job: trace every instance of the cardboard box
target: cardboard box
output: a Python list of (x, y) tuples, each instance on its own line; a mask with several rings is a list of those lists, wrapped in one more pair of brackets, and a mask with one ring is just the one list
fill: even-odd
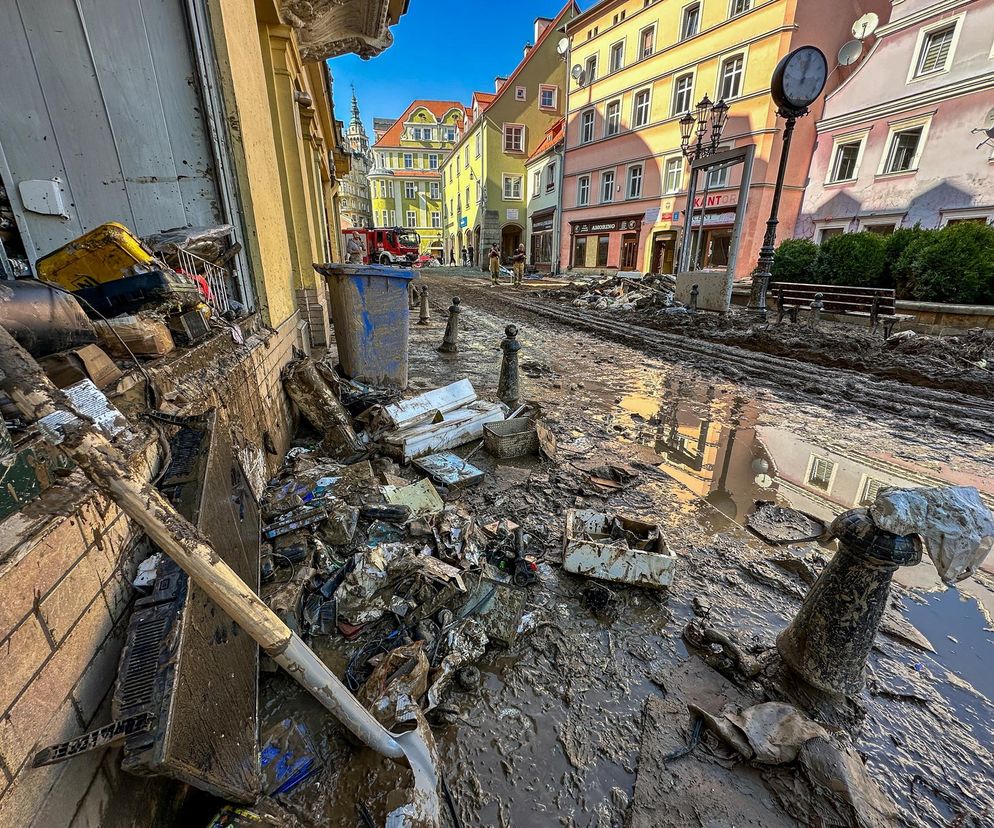
[(123, 374), (111, 358), (97, 345), (89, 344), (72, 350), (42, 358), (38, 360), (52, 382), (60, 388), (66, 388), (84, 379), (89, 379), (99, 388), (104, 388), (119, 379)]
[(97, 320), (94, 324), (103, 346), (112, 355), (123, 358), (129, 357), (128, 351), (122, 344), (121, 339), (135, 356), (160, 357), (174, 350), (175, 346), (171, 332), (165, 323), (152, 317), (138, 314), (118, 317), (106, 320)]

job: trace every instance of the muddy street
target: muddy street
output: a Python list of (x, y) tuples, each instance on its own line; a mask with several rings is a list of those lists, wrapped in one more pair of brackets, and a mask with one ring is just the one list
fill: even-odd
[[(558, 462), (526, 458), (499, 462), (480, 450), (471, 459), (486, 474), (480, 484), (447, 494), (482, 524), (507, 518), (537, 538), (538, 582), (529, 589), (516, 640), (509, 646), (491, 646), (479, 663), (479, 685), (455, 688), (431, 715), (444, 773), (463, 824), (491, 828), (813, 824), (824, 803), (774, 769), (731, 771), (712, 743), (668, 764), (663, 757), (693, 739), (688, 703), (717, 711), (729, 703), (742, 707), (768, 698), (756, 682), (739, 680), (716, 653), (690, 644), (685, 628), (696, 620), (726, 632), (751, 657), (763, 658), (800, 605), (812, 574), (834, 553), (834, 543), (772, 547), (743, 527), (756, 501), (771, 501), (828, 521), (844, 510), (872, 501), (880, 486), (974, 485), (990, 500), (991, 444), (939, 424), (947, 414), (919, 410), (910, 417), (835, 392), (849, 380), (826, 369), (811, 369), (817, 390), (764, 370), (757, 375), (692, 352), (671, 358), (543, 316), (506, 288), (493, 290), (475, 277), (432, 274), (419, 280), (430, 287), (431, 324), (411, 324), (410, 382), (412, 393), (468, 377), (483, 399), (495, 399), (504, 325), (519, 326), (521, 399), (535, 404), (558, 439)], [(905, 825), (984, 825), (993, 805), (985, 780), (992, 760), (994, 695), (989, 669), (994, 578), (986, 571), (955, 589), (943, 585), (929, 560), (897, 571), (894, 599), (870, 657), (871, 677), (854, 727), (837, 731), (865, 759), (867, 773), (896, 805)], [(290, 714), (327, 739), (325, 767), (319, 778), (280, 799), (303, 825), (353, 826), (360, 803), (374, 814), (387, 809), (386, 792), (404, 776), (343, 742), (337, 725), (283, 675), (265, 677), (261, 688), (262, 730)], [(561, 570), (565, 512), (572, 507), (619, 513), (660, 525), (678, 562), (673, 585), (663, 592), (596, 583)], [(462, 298), (458, 353), (438, 354), (450, 299)], [(314, 638), (316, 649), (330, 663), (343, 666), (350, 656), (338, 641)], [(603, 465), (623, 468), (622, 483), (599, 478)], [(706, 803), (687, 792), (708, 789)], [(839, 824), (861, 824), (849, 814)]]

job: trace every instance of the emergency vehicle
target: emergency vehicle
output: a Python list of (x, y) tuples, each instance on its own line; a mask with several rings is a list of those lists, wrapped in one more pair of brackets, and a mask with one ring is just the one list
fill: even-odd
[(354, 228), (342, 231), (345, 245), (354, 233), (358, 234), (365, 246), (363, 264), (379, 264), (386, 265), (397, 264), (410, 265), (418, 258), (420, 246), (420, 237), (418, 233), (410, 229), (396, 227), (392, 228)]

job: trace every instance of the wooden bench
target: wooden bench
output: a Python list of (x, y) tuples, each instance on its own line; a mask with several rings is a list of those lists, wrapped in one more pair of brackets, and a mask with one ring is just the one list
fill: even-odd
[(895, 325), (900, 322), (915, 319), (913, 315), (896, 313), (895, 290), (886, 288), (858, 287), (777, 282), (771, 282), (769, 289), (775, 299), (778, 315), (777, 320), (780, 324), (786, 314), (796, 323), (799, 308), (811, 309), (820, 301), (819, 312), (868, 319), (873, 332), (882, 326), (885, 338), (889, 338)]

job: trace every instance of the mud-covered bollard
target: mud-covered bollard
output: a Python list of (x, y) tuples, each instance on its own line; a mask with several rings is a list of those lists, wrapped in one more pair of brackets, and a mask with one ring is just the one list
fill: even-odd
[(430, 312), (428, 302), (428, 290), (427, 286), (422, 286), (420, 293), (420, 310), (418, 324), (421, 325), (430, 325)]
[(518, 331), (516, 325), (510, 324), (505, 327), (505, 337), (501, 342), (500, 346), (503, 353), (498, 382), (498, 399), (513, 410), (517, 407), (520, 394), (519, 385), (518, 354), (522, 345), (516, 339)]
[(418, 307), (418, 290), (412, 281), (409, 286), (409, 310), (416, 310)]
[(921, 561), (921, 549), (912, 536), (896, 535), (878, 528), (866, 508), (859, 508), (843, 513), (832, 523), (831, 532), (839, 540), (839, 549), (810, 590), (795, 618), (777, 639), (777, 648), (783, 660), (810, 685), (833, 696), (855, 695), (863, 689), (866, 660), (873, 643), (880, 620), (887, 606), (893, 573), (902, 565), (915, 565)]
[(448, 313), (448, 317), (442, 343), (437, 349), (441, 353), (454, 353), (458, 352), (458, 334), (459, 324), (458, 319), (461, 312), (460, 301), (460, 297), (453, 297)]
[(688, 309), (690, 313), (696, 313), (698, 309), (699, 285), (693, 283), (690, 294), (690, 300)]
[(821, 317), (821, 313), (824, 307), (823, 298), (823, 293), (816, 293), (810, 306), (811, 312), (811, 323), (813, 327), (817, 327), (820, 325)]

